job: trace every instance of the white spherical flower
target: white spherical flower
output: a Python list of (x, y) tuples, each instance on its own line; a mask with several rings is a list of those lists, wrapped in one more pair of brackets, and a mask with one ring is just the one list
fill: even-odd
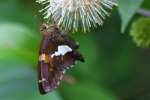
[(83, 31), (85, 31), (89, 30), (89, 28), (93, 26), (102, 25), (105, 18), (105, 17), (109, 15), (108, 10), (112, 9), (113, 6), (117, 4), (116, 3), (114, 0), (37, 0), (37, 2), (42, 4), (45, 5), (45, 8), (41, 10), (45, 12), (44, 14), (45, 18), (53, 20), (57, 25), (57, 26), (62, 28), (66, 30), (71, 30), (76, 31), (79, 29), (83, 29)]

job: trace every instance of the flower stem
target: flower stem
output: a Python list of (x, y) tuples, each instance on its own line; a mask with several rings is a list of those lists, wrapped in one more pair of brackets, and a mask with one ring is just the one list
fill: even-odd
[(137, 10), (137, 13), (141, 15), (146, 17), (150, 17), (150, 11), (142, 8), (141, 8)]

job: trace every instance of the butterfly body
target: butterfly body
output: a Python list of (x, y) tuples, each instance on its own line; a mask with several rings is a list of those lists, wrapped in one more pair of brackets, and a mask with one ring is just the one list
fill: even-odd
[(54, 25), (55, 26), (51, 26), (47, 27), (46, 26), (42, 27), (41, 31), (42, 35), (42, 39), (39, 54), (38, 71), (38, 83), (39, 89), (41, 94), (45, 94), (55, 89), (60, 83), (66, 70), (67, 69), (71, 68), (71, 65), (74, 65), (77, 60), (84, 62), (84, 59), (80, 53), (76, 51), (79, 47), (73, 39), (69, 36), (63, 33)]

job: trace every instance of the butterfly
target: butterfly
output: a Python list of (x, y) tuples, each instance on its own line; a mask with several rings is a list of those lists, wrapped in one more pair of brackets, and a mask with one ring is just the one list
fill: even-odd
[(73, 38), (59, 30), (60, 29), (56, 27), (58, 26), (52, 25), (42, 25), (41, 30), (40, 29), (42, 36), (39, 53), (38, 70), (38, 84), (39, 90), (41, 94), (45, 94), (55, 89), (59, 86), (61, 80), (62, 80), (66, 70), (71, 68), (74, 64), (75, 66), (75, 62), (78, 61), (84, 62), (84, 58), (83, 57), (77, 50), (79, 47), (79, 45), (75, 42)]

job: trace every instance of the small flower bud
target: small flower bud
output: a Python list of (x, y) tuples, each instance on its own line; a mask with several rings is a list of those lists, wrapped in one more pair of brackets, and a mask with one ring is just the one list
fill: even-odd
[(130, 34), (132, 36), (133, 40), (137, 45), (138, 46), (143, 48), (147, 48), (150, 47), (150, 18), (141, 18), (139, 19), (133, 23)]

